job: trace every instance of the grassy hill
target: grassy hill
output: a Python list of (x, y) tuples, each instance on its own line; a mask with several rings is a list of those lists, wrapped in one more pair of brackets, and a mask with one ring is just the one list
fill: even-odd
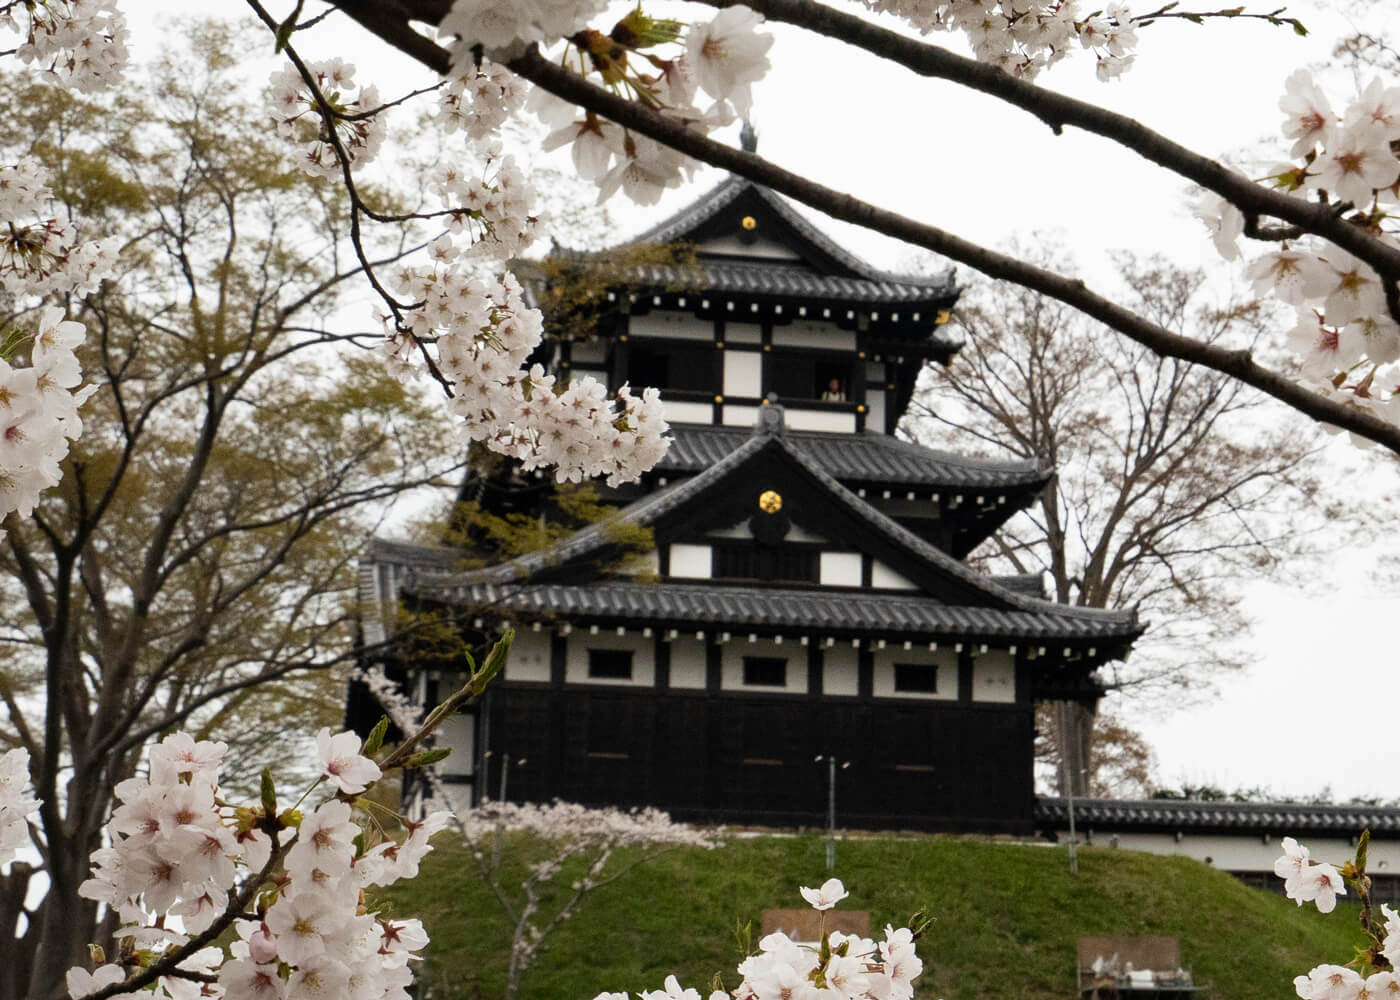
[[(938, 920), (918, 946), (925, 968), (916, 997), (952, 1000), (1066, 1000), (1074, 995), (1075, 939), (1093, 935), (1172, 935), (1180, 937), (1183, 959), (1221, 1000), (1293, 997), (1292, 978), (1321, 961), (1347, 961), (1357, 938), (1355, 907), (1341, 906), (1330, 917), (1244, 885), (1198, 862), (1102, 848), (1082, 848), (1078, 875), (1069, 874), (1065, 849), (942, 839), (853, 840), (838, 844), (837, 871), (851, 894), (841, 908), (870, 910), (872, 931), (888, 922), (900, 927), (917, 908), (926, 907)], [(723, 973), (726, 988), (737, 985), (735, 928), (767, 908), (803, 906), (796, 887), (826, 880), (822, 838), (762, 838), (735, 840), (715, 852), (688, 850), (668, 854), (589, 897), (574, 922), (561, 926), (525, 979), (521, 1000), (590, 1000), (601, 991), (658, 989), (669, 972), (706, 995), (715, 972)], [(422, 978), (434, 1000), (500, 997), (510, 931), (462, 852), (447, 845), (431, 854), (419, 878), (386, 894), (384, 901), (395, 914), (421, 916), (433, 939)]]

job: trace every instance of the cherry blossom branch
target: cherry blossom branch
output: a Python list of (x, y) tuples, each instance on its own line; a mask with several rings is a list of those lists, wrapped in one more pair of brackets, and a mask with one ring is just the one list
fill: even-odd
[[(236, 895), (232, 894), (226, 910), (205, 930), (148, 967), (135, 977), (108, 986), (82, 998), (82, 1000), (101, 1000), (142, 989), (162, 976), (171, 975), (186, 976), (177, 966), (217, 939), (237, 920), (244, 917), (248, 906), (297, 839), (295, 835), (284, 844), (280, 844), (276, 830), (268, 831), (272, 842), (269, 858), (257, 875), (250, 879)], [(277, 822), (276, 817), (268, 817), (273, 823)]]
[(1183, 19), (1195, 24), (1202, 24), (1208, 19), (1246, 19), (1261, 20), (1276, 26), (1290, 26), (1297, 35), (1306, 36), (1309, 32), (1300, 19), (1289, 16), (1282, 16), (1287, 7), (1280, 7), (1268, 13), (1247, 12), (1240, 8), (1229, 8), (1213, 11), (1200, 11), (1196, 12), (1175, 10), (1180, 5), (1174, 0), (1152, 12), (1133, 16), (1132, 20), (1139, 25), (1145, 26), (1159, 19)]
[(1370, 265), (1388, 281), (1400, 279), (1400, 248), (1370, 237), (1364, 230), (1339, 218), (1333, 206), (1312, 203), (1265, 188), (1250, 179), (1155, 132), (1134, 119), (1011, 76), (992, 65), (961, 56), (811, 0), (701, 0), (719, 9), (744, 4), (772, 20), (785, 22), (847, 43), (923, 76), (944, 79), (997, 98), (1042, 120), (1058, 135), (1069, 125), (1105, 138), (1182, 177), (1220, 195), (1247, 215), (1274, 217), (1299, 226), (1334, 243)]
[[(1249, 350), (1231, 350), (1176, 334), (1091, 291), (1085, 283), (1036, 266), (824, 186), (759, 157), (706, 138), (664, 116), (619, 97), (548, 61), (535, 47), (507, 64), (512, 70), (554, 94), (700, 160), (753, 181), (836, 218), (924, 247), (997, 279), (1011, 281), (1072, 306), (1161, 355), (1199, 364), (1236, 378), (1315, 419), (1352, 432), (1400, 454), (1400, 429), (1365, 411), (1317, 394), (1276, 372), (1255, 363)], [(1311, 220), (1317, 213), (1314, 207), (1286, 197), (1296, 219)], [(1400, 269), (1400, 252), (1363, 236), (1367, 245), (1376, 247)], [(816, 7), (805, 0), (756, 0), (757, 6), (796, 4)], [(1241, 178), (1241, 187), (1257, 191), (1266, 201), (1277, 197)], [(1018, 83), (1000, 72), (962, 60), (1008, 83)], [(1230, 174), (1221, 165), (1212, 164), (1218, 174)], [(1356, 227), (1337, 222), (1343, 228), (1357, 234)], [(1322, 213), (1331, 219), (1330, 206)]]
[(414, 749), (444, 721), (456, 713), (460, 707), (481, 694), (489, 683), (504, 667), (514, 635), (513, 630), (508, 629), (492, 649), (482, 666), (474, 671), (464, 686), (435, 708), (422, 723), (416, 732), (406, 738), (379, 766), (384, 771), (405, 765), (413, 754)]

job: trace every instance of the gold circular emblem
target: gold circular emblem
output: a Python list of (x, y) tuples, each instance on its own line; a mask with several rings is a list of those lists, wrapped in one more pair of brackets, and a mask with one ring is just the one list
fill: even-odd
[(782, 505), (782, 498), (776, 491), (768, 490), (762, 493), (759, 498), (758, 505), (763, 512), (770, 514), (775, 513), (781, 509)]
[(751, 216), (745, 216), (741, 221), (741, 225), (743, 229), (751, 231), (756, 229), (757, 223), (756, 219)]

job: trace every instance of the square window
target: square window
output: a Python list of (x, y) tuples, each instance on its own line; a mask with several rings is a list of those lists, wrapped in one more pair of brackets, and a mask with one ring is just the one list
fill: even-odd
[(588, 670), (588, 679), (619, 680), (632, 680), (633, 672), (633, 651), (626, 650), (589, 649), (588, 654), (589, 659)]
[(743, 657), (743, 685), (748, 686), (786, 687), (786, 658), (776, 657), (747, 657)]
[(937, 665), (931, 664), (894, 663), (894, 691), (900, 693), (933, 694), (937, 692)]

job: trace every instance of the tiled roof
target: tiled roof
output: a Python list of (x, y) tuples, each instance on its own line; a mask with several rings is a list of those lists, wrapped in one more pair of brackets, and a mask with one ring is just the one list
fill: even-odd
[[(1112, 611), (1067, 606), (1025, 594), (1023, 587), (1005, 588), (907, 530), (847, 489), (782, 433), (755, 433), (740, 446), (698, 474), (639, 499), (611, 518), (585, 528), (557, 545), (487, 569), (465, 572), (444, 569), (440, 562), (414, 561), (403, 589), (420, 596), (471, 604), (481, 602), (483, 593), (497, 594), (506, 601), (541, 570), (579, 560), (609, 547), (617, 522), (650, 526), (665, 514), (719, 487), (747, 461), (772, 447), (804, 469), (832, 500), (881, 535), (975, 597), (972, 606), (948, 606), (927, 596), (878, 596), (873, 603), (896, 609), (882, 613), (850, 591), (819, 596), (800, 590), (801, 602), (772, 605), (775, 625), (786, 614), (795, 623), (821, 605), (824, 615), (840, 613), (827, 605), (861, 606), (867, 614), (895, 615), (886, 626), (893, 628), (902, 619), (904, 630), (989, 630), (989, 634), (1031, 636), (1038, 630), (1047, 636), (1110, 637), (1127, 642), (1139, 636), (1144, 628), (1134, 611)], [(642, 595), (662, 585), (618, 584), (624, 590), (607, 590), (608, 584), (596, 583), (567, 598), (583, 609), (592, 591), (608, 591), (618, 600), (636, 601), (639, 615), (644, 613), (650, 599)], [(670, 585), (678, 601), (701, 602), (716, 588), (708, 585)], [(729, 588), (752, 604), (767, 588)], [(557, 591), (561, 600), (574, 589), (562, 586)], [(550, 584), (528, 584), (537, 590)]]
[[(854, 275), (874, 283), (916, 289), (918, 297), (924, 299), (955, 294), (957, 288), (952, 269), (937, 277), (901, 275), (879, 270), (852, 254), (813, 224), (783, 198), (770, 190), (739, 177), (731, 175), (716, 187), (668, 219), (654, 226), (630, 241), (627, 245), (645, 245), (671, 243), (684, 238), (696, 228), (719, 214), (746, 193), (753, 193), (804, 239)], [(748, 269), (752, 262), (746, 261), (740, 267)]]
[[(860, 435), (832, 432), (787, 431), (787, 441), (839, 481), (931, 488), (1004, 489), (1028, 487), (1038, 492), (1048, 480), (1051, 471), (1032, 461), (994, 461), (969, 458), (924, 448), (888, 435), (869, 432)], [(709, 425), (672, 425), (673, 445), (656, 468), (658, 473), (699, 472), (733, 452), (753, 435), (751, 429)]]
[[(1357, 806), (1333, 806), (1278, 803), (1209, 802), (1176, 800), (1118, 800), (1074, 799), (1075, 825), (1099, 832), (1142, 831), (1233, 831), (1280, 835), (1307, 834), (1356, 835), (1368, 827), (1374, 833), (1400, 834), (1400, 808)], [(1068, 805), (1064, 798), (1039, 798), (1033, 815), (1038, 826), (1045, 827), (1068, 825)]]
[[(609, 275), (629, 285), (666, 289), (670, 291), (704, 291), (717, 293), (791, 296), (838, 303), (911, 304), (935, 302), (947, 298), (950, 292), (942, 287), (819, 273), (806, 266), (751, 260), (733, 261), (701, 258), (693, 264), (668, 265), (658, 264), (636, 264), (608, 271)], [(960, 347), (962, 341), (935, 328), (931, 334), (931, 341), (944, 347)]]
[[(584, 584), (461, 583), (447, 587), (454, 602), (470, 606), (487, 606), (505, 612), (558, 614), (563, 617), (612, 621), (650, 621), (661, 625), (723, 627), (736, 631), (786, 629), (854, 634), (878, 639), (992, 637), (1011, 639), (1090, 640), (1131, 638), (1138, 633), (1132, 614), (1107, 612), (1092, 617), (1063, 613), (1074, 610), (1043, 602), (1037, 611), (943, 605), (926, 597), (855, 591), (788, 589), (754, 586), (607, 581)], [(442, 585), (431, 588), (441, 596)]]

